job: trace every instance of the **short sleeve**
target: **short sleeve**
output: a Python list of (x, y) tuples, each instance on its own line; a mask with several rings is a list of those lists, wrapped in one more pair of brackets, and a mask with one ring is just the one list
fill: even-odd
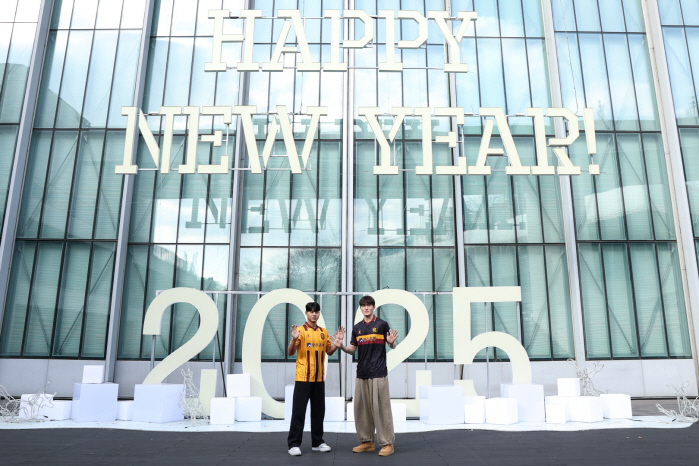
[(327, 332), (327, 328), (322, 334), (322, 335), (326, 335), (325, 341), (326, 343), (326, 349), (331, 347), (332, 345), (332, 344), (329, 337), (329, 332)]
[(354, 346), (358, 346), (357, 341), (357, 336), (354, 328), (353, 327), (351, 337), (350, 344)]
[(387, 337), (390, 330), (390, 328), (389, 324), (385, 321), (384, 320), (382, 328), (383, 326), (383, 328), (382, 332), (385, 339)]
[(299, 330), (299, 336), (296, 340), (296, 348), (298, 348), (301, 346), (302, 340), (303, 339), (305, 339), (305, 335), (303, 331)]

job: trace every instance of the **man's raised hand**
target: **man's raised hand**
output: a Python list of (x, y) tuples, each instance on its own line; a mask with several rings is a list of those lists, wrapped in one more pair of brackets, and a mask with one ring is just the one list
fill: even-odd
[(331, 341), (336, 347), (341, 348), (343, 343), (345, 334), (345, 330), (344, 327), (340, 326), (335, 334), (331, 337)]
[(298, 338), (300, 334), (298, 328), (298, 326), (294, 324), (294, 325), (291, 326), (291, 335), (293, 339), (297, 339)]
[(388, 344), (392, 346), (396, 341), (398, 336), (398, 334), (397, 330), (393, 329), (391, 329), (388, 333), (386, 340)]

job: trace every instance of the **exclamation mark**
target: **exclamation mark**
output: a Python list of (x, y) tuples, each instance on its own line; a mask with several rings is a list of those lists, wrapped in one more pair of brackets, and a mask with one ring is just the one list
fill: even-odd
[[(585, 108), (583, 111), (585, 130), (588, 152), (590, 155), (590, 160), (594, 163), (594, 156), (597, 152), (596, 137), (595, 129), (594, 112), (592, 108)], [(600, 169), (599, 165), (593, 163), (589, 165), (589, 175), (600, 175)]]

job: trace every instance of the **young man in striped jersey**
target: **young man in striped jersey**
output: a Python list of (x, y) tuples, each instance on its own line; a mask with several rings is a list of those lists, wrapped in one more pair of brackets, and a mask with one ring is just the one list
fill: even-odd
[(291, 330), (292, 339), (287, 349), (288, 355), (292, 356), (298, 351), (296, 362), (296, 371), (290, 428), (288, 438), (289, 455), (300, 456), (304, 424), (307, 405), (310, 399), (312, 451), (328, 452), (332, 449), (323, 441), (323, 423), (325, 412), (325, 387), (324, 383), (325, 363), (325, 354), (332, 355), (338, 348), (331, 343), (327, 330), (317, 325), (320, 314), (320, 305), (315, 302), (311, 302), (306, 305), (306, 322), (302, 326), (292, 325)]
[(349, 346), (343, 346), (345, 327), (340, 327), (332, 339), (333, 344), (352, 356), (358, 350), (357, 378), (355, 385), (354, 408), (356, 430), (360, 445), (352, 449), (356, 453), (375, 451), (374, 436), (375, 431), (381, 449), (378, 456), (391, 456), (394, 452), (394, 431), (387, 375), (386, 344), (393, 349), (396, 345), (398, 334), (395, 329), (390, 329), (388, 323), (375, 315), (375, 300), (370, 296), (363, 296), (358, 303), (364, 318), (353, 327)]

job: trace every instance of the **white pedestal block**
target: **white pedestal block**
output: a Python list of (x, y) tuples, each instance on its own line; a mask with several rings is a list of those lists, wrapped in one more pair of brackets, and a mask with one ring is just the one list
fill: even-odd
[[(406, 404), (402, 403), (391, 403), (391, 407), (393, 422), (394, 424), (401, 423), (405, 423), (407, 420), (407, 408)], [(352, 418), (354, 421), (354, 406), (352, 403)]]
[(182, 393), (184, 389), (184, 384), (136, 384), (134, 393), (133, 422), (163, 423), (184, 420), (184, 414), (180, 411), (179, 404)]
[(588, 423), (595, 422), (599, 422), (603, 421), (603, 404), (601, 398), (589, 396), (582, 396), (578, 397), (570, 397), (568, 402), (570, 417), (570, 421), (575, 422), (584, 422)]
[(226, 377), (226, 391), (227, 397), (233, 398), (242, 397), (247, 397), (251, 396), (251, 389), (250, 374), (228, 374)]
[(517, 399), (518, 405), (518, 422), (545, 422), (544, 386), (537, 384), (501, 384), (501, 397)]
[(261, 417), (262, 399), (259, 397), (236, 397), (235, 419), (236, 421), (247, 422), (261, 421)]
[(569, 401), (576, 397), (554, 396), (545, 396), (545, 402), (547, 417), (547, 423), (548, 421), (549, 411), (549, 407), (554, 405), (563, 407), (566, 422), (570, 420), (570, 414)]
[(236, 403), (236, 398), (220, 397), (211, 399), (210, 408), (211, 406), (210, 417), (210, 424), (215, 425), (231, 425), (235, 423)]
[(325, 397), (325, 414), (324, 421), (329, 422), (345, 422), (345, 401), (344, 397)]
[[(35, 394), (22, 394), (20, 400), (20, 407), (18, 417), (22, 419), (33, 417), (34, 413), (38, 415), (38, 419), (42, 420), (47, 418), (45, 411), (46, 407), (47, 406), (53, 403), (53, 395), (49, 394), (44, 394), (37, 398)], [(34, 400), (35, 406), (41, 406), (33, 409), (29, 406), (29, 400), (36, 397)]]
[(546, 422), (554, 424), (565, 424), (567, 421), (567, 413), (566, 406), (561, 404), (547, 404), (546, 407)]
[(472, 424), (481, 424), (485, 423), (485, 396), (464, 396), (465, 423)]
[(67, 420), (71, 418), (72, 401), (68, 400), (55, 400), (52, 402), (53, 406), (52, 407), (48, 407), (43, 410), (43, 413), (49, 421), (60, 421)]
[(464, 424), (464, 411), (463, 388), (459, 386), (451, 385), (420, 386), (420, 420), (426, 424), (439, 425)]
[(119, 401), (117, 404), (117, 420), (126, 421), (131, 421), (133, 417), (134, 401)]
[(632, 412), (631, 399), (629, 395), (621, 394), (601, 394), (600, 396), (603, 406), (603, 417), (610, 419), (632, 419)]
[(518, 422), (518, 413), (517, 400), (514, 398), (490, 398), (485, 401), (486, 419), (486, 423), (490, 424), (505, 425), (514, 424)]
[[(347, 405), (347, 422), (355, 422), (354, 411), (354, 402), (349, 402)], [(392, 405), (392, 410), (393, 408), (393, 403)]]
[(581, 395), (580, 379), (576, 378), (557, 378), (558, 392), (558, 396), (576, 397)]
[(83, 367), (83, 371), (82, 384), (100, 384), (104, 382), (104, 375), (105, 365), (87, 365)]
[(108, 422), (116, 420), (118, 391), (119, 385), (112, 383), (90, 384), (74, 383), (73, 398), (71, 406), (71, 418), (77, 422)]
[[(284, 406), (285, 410), (285, 414), (284, 419), (285, 423), (290, 424), (292, 412), (293, 402), (293, 397), (294, 389), (295, 385), (285, 385), (285, 404)], [(304, 422), (306, 425), (310, 425), (310, 401), (308, 401), (306, 409), (306, 413)]]

